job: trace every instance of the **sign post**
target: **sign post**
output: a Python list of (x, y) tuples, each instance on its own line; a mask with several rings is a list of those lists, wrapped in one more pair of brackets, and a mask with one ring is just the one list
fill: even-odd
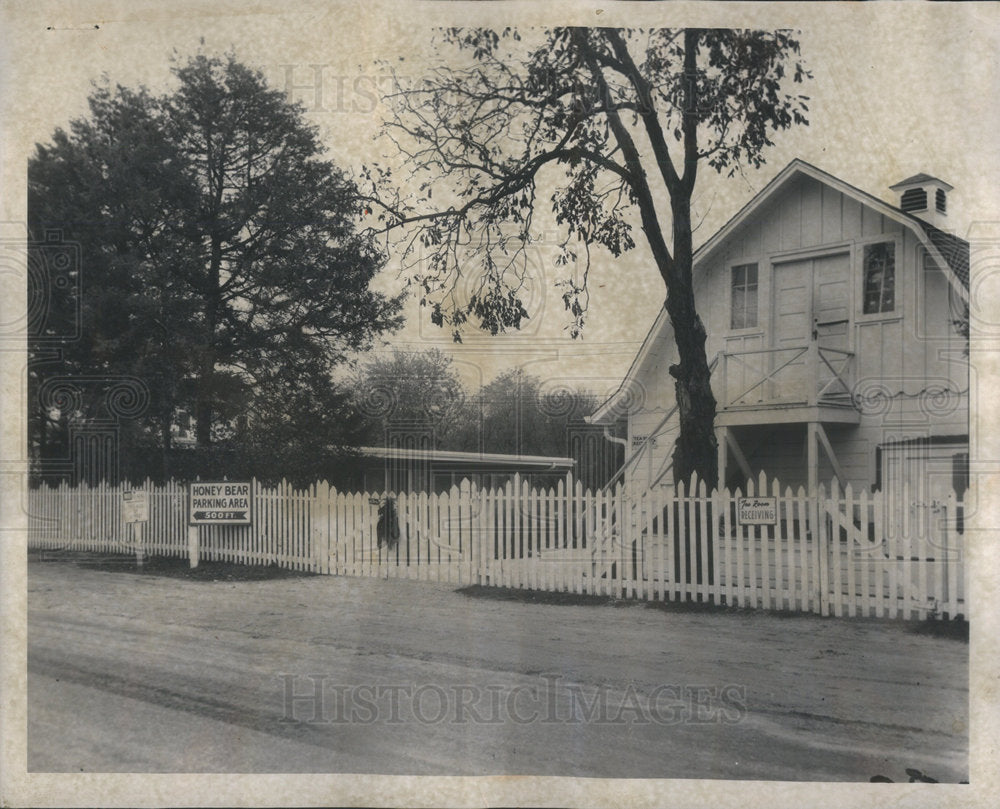
[(188, 541), (190, 568), (198, 567), (200, 552), (200, 525), (251, 525), (252, 483), (248, 481), (237, 482), (223, 481), (198, 481), (189, 483), (188, 502)]
[[(145, 534), (144, 525), (149, 519), (149, 502), (147, 492), (139, 491), (124, 491), (122, 495), (121, 510), (122, 518), (128, 527), (129, 535), (135, 547), (137, 568), (143, 567), (144, 561), (144, 542)], [(142, 528), (136, 528), (136, 523), (144, 524)], [(138, 533), (139, 539), (135, 539)]]
[(189, 559), (190, 568), (197, 568), (199, 561), (199, 529), (198, 525), (188, 525), (188, 537)]

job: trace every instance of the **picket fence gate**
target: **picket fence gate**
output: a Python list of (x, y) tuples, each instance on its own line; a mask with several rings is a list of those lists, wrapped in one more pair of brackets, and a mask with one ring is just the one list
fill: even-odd
[[(693, 478), (688, 485), (634, 492), (619, 484), (613, 491), (589, 491), (569, 477), (548, 489), (534, 489), (516, 476), (502, 488), (481, 490), (467, 480), (445, 493), (392, 493), (399, 533), (378, 523), (387, 495), (339, 492), (324, 481), (299, 490), (284, 482), (271, 488), (253, 481), (250, 526), (199, 526), (199, 559), (269, 565), (333, 575), (394, 577), (598, 595), (658, 602), (683, 601), (832, 615), (911, 619), (968, 616), (964, 571), (963, 500), (955, 493), (937, 507), (936, 520), (910, 521), (906, 508), (893, 508), (883, 493), (821, 485), (814, 493), (782, 487), (762, 474), (742, 491), (710, 490)], [(189, 556), (186, 486), (177, 483), (155, 486), (147, 482), (143, 486), (43, 487), (29, 491), (29, 548), (40, 551), (71, 550), (170, 556)], [(740, 497), (774, 497), (777, 520), (769, 525), (741, 525), (736, 515)], [(149, 500), (149, 522), (125, 524), (120, 509), (125, 489), (145, 490)]]

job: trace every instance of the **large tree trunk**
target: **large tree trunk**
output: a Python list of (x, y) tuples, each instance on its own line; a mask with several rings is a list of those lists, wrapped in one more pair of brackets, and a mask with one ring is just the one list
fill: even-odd
[[(693, 472), (710, 487), (716, 484), (718, 477), (717, 443), (714, 430), (716, 404), (710, 383), (710, 373), (704, 349), (705, 332), (699, 318), (695, 317), (695, 323), (690, 327), (691, 343), (698, 342), (700, 346), (690, 349), (685, 359), (678, 364), (670, 367), (670, 373), (675, 379), (675, 391), (680, 423), (680, 428), (673, 454), (673, 468), (675, 481), (687, 481)], [(675, 325), (675, 333), (679, 344), (681, 340), (680, 333), (688, 330), (688, 326), (678, 329)]]
[(693, 471), (708, 486), (716, 485), (718, 476), (717, 443), (714, 430), (716, 403), (710, 382), (711, 375), (705, 349), (707, 335), (703, 324), (696, 311), (693, 284), (693, 252), (689, 198), (676, 194), (672, 204), (674, 255), (669, 274), (666, 306), (674, 332), (679, 362), (668, 369), (674, 379), (680, 426), (673, 453), (674, 481), (688, 481)]

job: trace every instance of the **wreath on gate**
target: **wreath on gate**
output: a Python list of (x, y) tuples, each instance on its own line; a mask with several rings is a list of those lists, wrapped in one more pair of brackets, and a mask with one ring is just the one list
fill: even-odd
[(385, 545), (390, 548), (396, 548), (400, 537), (400, 530), (394, 498), (387, 496), (380, 506), (377, 527), (378, 547)]

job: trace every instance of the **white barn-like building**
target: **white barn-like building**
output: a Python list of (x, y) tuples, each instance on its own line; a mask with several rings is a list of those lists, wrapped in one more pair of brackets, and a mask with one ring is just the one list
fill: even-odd
[[(893, 186), (897, 204), (889, 204), (801, 160), (795, 160), (694, 254), (695, 302), (708, 334), (706, 346), (718, 408), (716, 422), (721, 476), (733, 488), (762, 471), (786, 484), (811, 486), (833, 479), (872, 489), (912, 486), (912, 508), (927, 507), (951, 489), (965, 489), (969, 427), (969, 376), (967, 331), (969, 244), (946, 232), (949, 184), (921, 173)], [(666, 310), (661, 310), (617, 392), (591, 416), (591, 422), (609, 424), (627, 414), (629, 448), (619, 477), (635, 489), (674, 485), (671, 458), (678, 428), (673, 379), (667, 370), (678, 358)]]

